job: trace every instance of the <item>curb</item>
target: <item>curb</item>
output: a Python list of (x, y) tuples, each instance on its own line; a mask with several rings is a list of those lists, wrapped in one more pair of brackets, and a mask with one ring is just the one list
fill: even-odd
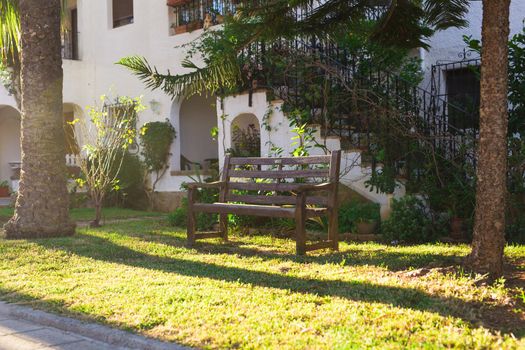
[(56, 328), (64, 331), (80, 335), (90, 339), (105, 342), (110, 345), (140, 350), (190, 350), (191, 348), (182, 346), (175, 343), (168, 343), (149, 338), (101, 325), (86, 322), (33, 309), (28, 307), (0, 302), (0, 309), (6, 310), (8, 314), (14, 317), (39, 324), (45, 326)]

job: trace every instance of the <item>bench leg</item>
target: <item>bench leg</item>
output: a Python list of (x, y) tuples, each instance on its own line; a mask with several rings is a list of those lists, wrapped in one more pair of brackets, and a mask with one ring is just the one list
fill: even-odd
[(190, 247), (194, 245), (196, 241), (196, 235), (195, 237), (196, 227), (196, 216), (194, 212), (189, 210), (188, 214), (187, 225), (187, 243)]
[(339, 249), (339, 240), (338, 219), (338, 212), (336, 211), (332, 211), (334, 212), (330, 213), (328, 231), (328, 238), (332, 243), (332, 249), (336, 251), (340, 250)]
[(219, 217), (219, 230), (224, 241), (228, 241), (228, 215), (226, 214), (220, 214)]
[(188, 192), (188, 202), (187, 225), (187, 245), (190, 247), (194, 245), (196, 240), (195, 231), (196, 233), (196, 215), (193, 209), (194, 197), (194, 191), (195, 190), (191, 189)]
[(306, 234), (305, 230), (306, 212), (306, 196), (302, 193), (298, 195), (295, 212), (296, 230), (295, 234), (296, 244), (296, 255), (306, 255)]

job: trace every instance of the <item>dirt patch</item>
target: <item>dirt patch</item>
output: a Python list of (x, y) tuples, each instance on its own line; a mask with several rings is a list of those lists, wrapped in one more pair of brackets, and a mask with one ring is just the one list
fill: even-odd
[[(444, 301), (454, 309), (457, 316), (468, 319), (473, 324), (483, 326), (494, 331), (500, 331), (506, 333), (511, 333), (519, 337), (525, 336), (525, 298), (522, 293), (525, 293), (525, 259), (517, 261), (508, 261), (505, 266), (504, 278), (509, 297), (506, 299), (497, 303), (493, 303), (489, 300), (481, 302), (473, 302), (445, 299)], [(421, 278), (435, 272), (448, 275), (461, 273), (461, 264), (453, 266), (442, 266), (440, 267), (430, 266), (408, 271), (400, 271), (396, 273), (401, 279), (408, 279)], [(476, 281), (476, 285), (481, 286), (487, 286), (490, 282), (486, 279), (481, 279)]]

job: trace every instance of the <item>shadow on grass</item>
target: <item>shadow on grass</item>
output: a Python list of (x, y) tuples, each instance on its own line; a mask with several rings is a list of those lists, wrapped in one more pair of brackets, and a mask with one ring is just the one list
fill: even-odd
[[(248, 246), (247, 242), (237, 241), (224, 242), (216, 240), (208, 240), (198, 241), (192, 249), (205, 254), (233, 254), (243, 257), (256, 257), (261, 259), (323, 264), (337, 264), (347, 266), (358, 266), (371, 265), (384, 267), (392, 271), (397, 271), (427, 267), (431, 264), (438, 266), (446, 266), (456, 264), (464, 257), (460, 255), (444, 255), (428, 252), (416, 252), (412, 253), (389, 251), (385, 249), (362, 250), (358, 249), (347, 249), (337, 252), (329, 251), (316, 255), (297, 256), (295, 253), (291, 253), (274, 248), (284, 239), (275, 238), (276, 243), (272, 245), (258, 243), (256, 248)], [(186, 238), (174, 235), (169, 232), (136, 233), (125, 229), (120, 230), (116, 229), (115, 231), (127, 236), (139, 238), (146, 242), (159, 243), (177, 247), (186, 246)]]
[[(141, 252), (116, 244), (105, 238), (83, 234), (78, 234), (74, 239), (59, 239), (35, 240), (34, 242), (48, 249), (60, 249), (76, 255), (87, 257), (101, 261), (154, 270), (186, 276), (212, 279), (227, 282), (239, 282), (261, 287), (272, 288), (310, 295), (342, 298), (358, 302), (380, 303), (415, 310), (434, 312), (446, 317), (451, 316), (462, 319), (467, 322), (480, 323), (486, 318), (471, 316), (475, 313), (479, 314), (488, 306), (477, 302), (469, 302), (456, 298), (435, 296), (416, 289), (381, 285), (360, 281), (320, 280), (252, 270), (197, 261), (193, 261), (177, 258), (162, 257)], [(502, 313), (508, 318), (508, 324), (488, 323), (482, 325), (490, 329), (505, 332), (513, 332), (519, 336), (523, 336), (525, 327), (524, 320), (503, 306), (495, 306), (486, 311)]]

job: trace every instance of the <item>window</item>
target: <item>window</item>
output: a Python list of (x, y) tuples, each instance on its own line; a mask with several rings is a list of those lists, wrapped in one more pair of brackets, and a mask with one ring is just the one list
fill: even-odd
[(64, 23), (62, 31), (62, 58), (72, 60), (79, 60), (78, 23), (78, 17), (77, 8), (72, 8), (69, 13), (69, 17), (66, 17)]
[(134, 16), (133, 13), (133, 0), (112, 0), (113, 27), (114, 28), (122, 26), (133, 23)]
[(458, 129), (463, 129), (478, 128), (479, 122), (480, 92), (479, 67), (473, 66), (450, 70), (445, 71), (447, 95), (447, 100), (449, 104), (448, 115), (449, 113), (449, 124)]

